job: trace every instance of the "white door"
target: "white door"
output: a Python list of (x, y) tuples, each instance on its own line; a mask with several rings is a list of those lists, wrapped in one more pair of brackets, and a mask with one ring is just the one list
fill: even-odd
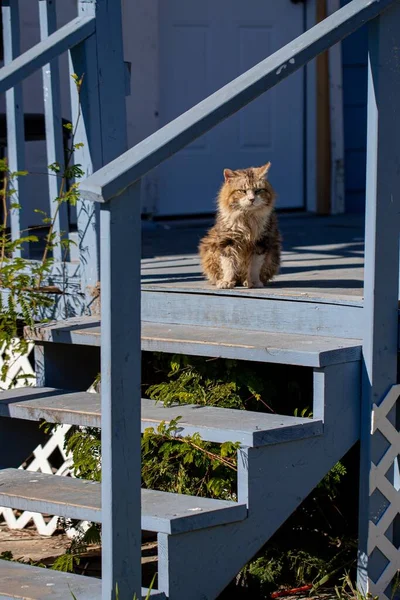
[[(176, 0), (161, 0), (159, 8), (160, 125), (164, 125), (299, 35), (304, 31), (303, 12), (305, 6), (286, 0), (205, 0), (200, 1)], [(303, 206), (304, 138), (304, 72), (299, 71), (181, 151), (158, 168), (158, 200), (156, 208), (156, 215), (183, 215), (209, 213), (215, 209), (215, 198), (222, 181), (223, 168), (237, 169), (272, 162), (270, 179), (278, 194), (278, 208), (295, 208)]]

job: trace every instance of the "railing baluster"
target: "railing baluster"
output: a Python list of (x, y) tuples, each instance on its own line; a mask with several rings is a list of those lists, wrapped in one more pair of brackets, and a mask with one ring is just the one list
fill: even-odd
[[(25, 154), (24, 121), (22, 84), (18, 83), (15, 87), (6, 91), (7, 144), (7, 153), (10, 172), (25, 171)], [(19, 0), (3, 0), (2, 6), (4, 51), (4, 65), (10, 64), (20, 53)], [(26, 200), (26, 181), (24, 177), (16, 177), (12, 183), (15, 193), (11, 198), (12, 202), (17, 202), (21, 204)], [(10, 215), (12, 240), (16, 240), (21, 237), (20, 211), (12, 208)], [(23, 247), (14, 250), (14, 257), (28, 256), (28, 248)]]
[[(391, 472), (379, 465), (383, 452), (382, 437), (379, 431), (372, 435), (375, 425), (373, 404), (380, 405), (393, 384), (397, 381), (399, 249), (400, 215), (400, 116), (398, 108), (398, 100), (400, 96), (400, 71), (399, 52), (400, 30), (400, 3), (396, 2), (369, 25), (368, 124), (367, 149), (366, 234), (364, 295), (364, 341), (363, 348), (364, 360), (361, 445), (360, 488), (359, 577), (359, 585), (364, 593), (369, 592), (375, 597), (392, 597), (390, 592), (384, 596), (386, 589), (398, 567), (398, 551), (389, 541), (396, 537), (394, 517), (396, 512), (394, 504), (390, 509), (379, 488), (372, 489), (378, 473), (389, 489), (394, 482), (396, 464)], [(387, 510), (393, 514), (393, 522), (385, 524), (384, 531), (380, 525), (380, 519)], [(400, 407), (397, 406), (397, 420)]]
[[(42, 73), (44, 97), (47, 163), (51, 164), (57, 162), (62, 167), (65, 161), (63, 143), (59, 75), (58, 57), (42, 68)], [(69, 231), (68, 214), (68, 207), (64, 202), (58, 209), (55, 200), (59, 196), (60, 180), (55, 173), (49, 170), (48, 183), (49, 189), (50, 215), (54, 222), (53, 231), (58, 241), (63, 232), (67, 235)], [(56, 16), (56, 9), (54, 0), (39, 0), (40, 36), (42, 41), (57, 29)], [(64, 250), (57, 242), (53, 250), (53, 256), (56, 261), (68, 260), (70, 252)]]
[[(102, 155), (100, 111), (99, 106), (97, 69), (96, 38), (92, 36), (71, 49), (69, 55), (69, 61), (70, 75), (75, 74), (84, 78), (79, 95), (74, 80), (70, 80), (72, 119), (76, 141), (84, 145), (74, 152), (74, 162), (80, 164), (87, 177), (103, 165)], [(81, 282), (81, 289), (86, 296), (89, 307), (91, 299), (90, 293), (95, 287), (100, 278), (99, 267), (100, 242), (99, 237), (99, 206), (87, 201), (79, 200), (77, 206), (77, 219)], [(95, 16), (95, 5), (83, 2), (78, 3), (79, 16)]]

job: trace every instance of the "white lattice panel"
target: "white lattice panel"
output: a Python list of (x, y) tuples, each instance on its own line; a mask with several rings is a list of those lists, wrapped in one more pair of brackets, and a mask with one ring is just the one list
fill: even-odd
[[(65, 435), (71, 426), (61, 425), (53, 432), (47, 442), (33, 450), (33, 460), (26, 466), (19, 466), (33, 473), (38, 472), (61, 475), (70, 475), (72, 466), (72, 459), (65, 454), (64, 447)], [(19, 387), (35, 384), (35, 375), (28, 357), (33, 350), (34, 344), (29, 344), (27, 353), (22, 354), (16, 351), (18, 340), (13, 344), (7, 351), (8, 357), (7, 361), (8, 365), (7, 378), (5, 382), (0, 381), (0, 390), (8, 389), (12, 386)], [(41, 514), (27, 511), (23, 512), (0, 506), (0, 521), (2, 518), (10, 529), (22, 529), (33, 522), (39, 534), (52, 536), (57, 526), (58, 517), (45, 518)], [(0, 370), (4, 364), (5, 360), (5, 345), (1, 345), (0, 350)], [(62, 458), (62, 463), (59, 467), (60, 457)], [(55, 467), (55, 457), (57, 466)]]
[[(71, 474), (72, 465), (72, 459), (64, 453), (64, 443), (65, 435), (70, 428), (70, 425), (60, 425), (52, 434), (46, 444), (37, 446), (33, 453), (33, 460), (25, 469), (33, 473), (38, 472), (63, 476)], [(40, 535), (52, 535), (57, 527), (58, 517), (54, 516), (49, 519), (38, 513), (27, 511), (22, 512), (0, 506), (0, 519), (3, 518), (10, 529), (23, 529), (32, 522)], [(56, 471), (52, 463), (52, 456), (56, 451), (57, 459), (62, 455), (63, 463)]]
[(11, 387), (22, 387), (28, 385), (35, 385), (35, 375), (29, 360), (29, 356), (33, 349), (34, 345), (33, 343), (29, 344), (27, 353), (23, 354), (17, 351), (18, 339), (6, 350), (6, 344), (0, 345), (0, 372), (6, 362), (5, 357), (6, 352), (8, 356), (7, 363), (8, 365), (6, 379), (5, 381), (0, 381), (0, 391), (8, 389)]
[[(371, 520), (369, 524), (368, 553), (370, 561), (374, 553), (380, 553), (381, 562), (386, 564), (375, 582), (369, 579), (369, 591), (373, 596), (377, 596), (381, 599), (391, 600), (392, 595), (387, 595), (389, 587), (393, 583), (400, 569), (400, 550), (393, 545), (390, 533), (395, 526), (395, 521), (400, 519), (400, 474), (399, 467), (400, 445), (400, 433), (388, 418), (389, 413), (396, 407), (400, 397), (400, 385), (393, 386), (381, 404), (373, 406), (372, 435), (381, 434), (386, 442), (387, 448), (376, 465), (371, 462), (370, 481), (370, 497), (378, 491), (386, 500), (387, 505), (381, 516), (374, 524)], [(390, 479), (386, 476), (390, 471)]]

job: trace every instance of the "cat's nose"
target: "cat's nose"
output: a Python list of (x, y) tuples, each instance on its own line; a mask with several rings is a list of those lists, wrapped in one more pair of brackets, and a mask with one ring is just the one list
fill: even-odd
[(254, 192), (253, 194), (251, 193), (250, 192), (247, 196), (248, 200), (252, 202), (254, 202), (255, 198)]

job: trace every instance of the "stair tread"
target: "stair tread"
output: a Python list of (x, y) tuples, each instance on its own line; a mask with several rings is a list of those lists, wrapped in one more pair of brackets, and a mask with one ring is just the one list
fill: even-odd
[[(230, 358), (263, 362), (299, 365), (313, 367), (322, 367), (332, 364), (359, 360), (361, 355), (361, 341), (357, 340), (298, 334), (277, 333), (212, 327), (142, 322), (142, 350)], [(26, 337), (32, 340), (100, 346), (100, 320), (94, 317), (81, 317), (55, 322), (26, 329)]]
[[(49, 514), (55, 514), (62, 517), (97, 522), (101, 522), (101, 485), (97, 482), (8, 468), (0, 471), (0, 506)], [(233, 502), (144, 489), (141, 492), (142, 514), (142, 530), (173, 534), (181, 533), (244, 520), (248, 514), (246, 505)]]
[[(63, 600), (72, 599), (74, 594), (77, 600), (101, 600), (101, 579), (72, 574), (10, 561), (0, 560), (0, 598), (9, 599), (13, 598), (27, 600)], [(152, 600), (160, 600), (165, 599), (165, 595), (153, 589), (151, 593)], [(149, 590), (142, 588), (142, 597), (146, 597)]]
[[(155, 427), (163, 421), (167, 423), (179, 417), (179, 435), (190, 435), (199, 432), (203, 440), (221, 443), (228, 441), (241, 443), (246, 446), (259, 446), (307, 438), (322, 434), (323, 430), (323, 421), (297, 417), (194, 405), (175, 405), (167, 408), (153, 400), (141, 399), (141, 426), (142, 432), (149, 427)], [(0, 396), (0, 416), (32, 420), (44, 419), (48, 422), (95, 427), (101, 427), (101, 401), (99, 393), (73, 392), (51, 388), (41, 388), (27, 387), (3, 392)]]

